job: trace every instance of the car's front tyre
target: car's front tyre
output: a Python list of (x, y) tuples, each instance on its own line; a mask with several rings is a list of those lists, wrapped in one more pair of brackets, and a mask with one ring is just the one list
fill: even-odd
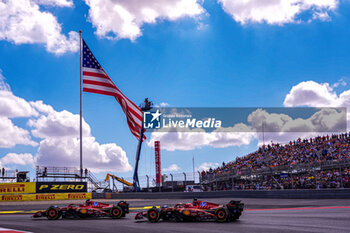
[(160, 213), (158, 209), (153, 207), (154, 208), (149, 209), (147, 212), (147, 217), (150, 222), (154, 223), (159, 221), (160, 217)]
[(47, 219), (50, 220), (56, 220), (61, 216), (61, 212), (60, 211), (57, 207), (52, 206), (48, 208), (46, 212)]

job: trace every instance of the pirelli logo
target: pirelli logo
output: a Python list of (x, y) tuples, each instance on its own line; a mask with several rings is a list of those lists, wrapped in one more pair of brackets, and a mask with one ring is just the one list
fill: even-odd
[(25, 185), (23, 184), (4, 184), (0, 186), (0, 193), (20, 193), (25, 191)]
[(35, 193), (36, 191), (36, 186), (35, 182), (19, 182), (17, 183), (1, 183), (0, 186), (0, 195), (3, 194), (14, 194), (31, 193)]
[(22, 201), (23, 199), (23, 195), (2, 195), (1, 198), (2, 201)]
[(38, 194), (40, 195), (36, 195), (35, 199), (38, 200), (55, 200), (56, 198), (55, 199), (55, 194)]
[(85, 182), (37, 182), (36, 185), (36, 192), (39, 193), (63, 193), (82, 192), (87, 192), (87, 183)]
[(91, 199), (92, 196), (91, 193), (58, 193), (54, 194), (50, 193), (52, 194), (26, 194), (16, 195), (12, 194), (4, 195), (0, 195), (0, 202), (15, 201), (38, 201), (57, 200), (63, 200), (84, 199)]
[(83, 194), (68, 194), (68, 199), (88, 199), (86, 193), (81, 193)]

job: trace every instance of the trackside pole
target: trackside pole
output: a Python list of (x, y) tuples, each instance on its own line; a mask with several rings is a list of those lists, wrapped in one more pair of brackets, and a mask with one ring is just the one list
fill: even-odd
[[(143, 122), (144, 114), (142, 115), (142, 119), (141, 130), (139, 140), (137, 149), (136, 156), (135, 166), (133, 178), (133, 187), (135, 192), (141, 191), (140, 190), (140, 188), (138, 176), (138, 167), (140, 156), (144, 132), (144, 124)], [(152, 108), (153, 103), (150, 101), (148, 101), (148, 98), (145, 98), (145, 100), (143, 106), (140, 106), (140, 108), (142, 112), (151, 110)]]
[(82, 180), (83, 175), (83, 171), (82, 156), (82, 82), (81, 67), (82, 67), (81, 60), (81, 55), (82, 47), (81, 49), (82, 39), (82, 30), (79, 30), (80, 40), (80, 51), (79, 62), (80, 66), (79, 69), (80, 83), (79, 87), (80, 85), (80, 176)]
[(143, 120), (142, 122), (141, 131), (139, 140), (137, 149), (136, 156), (135, 166), (133, 178), (133, 187), (135, 192), (141, 191), (140, 190), (140, 188), (138, 176), (138, 167), (140, 156), (141, 149), (142, 145), (144, 130)]

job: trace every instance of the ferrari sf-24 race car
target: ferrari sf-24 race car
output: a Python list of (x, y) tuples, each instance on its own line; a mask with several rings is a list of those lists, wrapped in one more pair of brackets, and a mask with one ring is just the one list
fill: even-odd
[(33, 218), (46, 217), (50, 220), (58, 220), (62, 215), (62, 218), (77, 218), (98, 217), (109, 217), (113, 218), (118, 219), (122, 217), (125, 217), (126, 213), (129, 213), (129, 203), (124, 201), (120, 201), (117, 205), (112, 205), (104, 203), (87, 200), (84, 204), (70, 204), (65, 207), (51, 206), (46, 210), (36, 212), (33, 216)]
[(238, 219), (241, 215), (244, 208), (244, 204), (239, 201), (232, 200), (228, 203), (223, 205), (198, 200), (194, 199), (192, 204), (190, 203), (185, 204), (179, 203), (172, 207), (164, 206), (160, 208), (153, 207), (147, 211), (140, 212), (135, 215), (135, 220), (139, 220), (145, 217), (152, 223), (158, 222), (161, 218), (163, 220), (188, 221), (196, 221), (215, 220), (218, 222), (223, 222), (234, 221)]

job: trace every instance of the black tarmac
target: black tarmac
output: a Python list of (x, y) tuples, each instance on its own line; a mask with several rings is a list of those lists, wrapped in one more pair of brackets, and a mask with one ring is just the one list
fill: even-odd
[[(68, 219), (52, 221), (45, 219), (31, 219), (31, 215), (27, 214), (0, 214), (0, 228), (1, 227), (32, 232), (47, 232), (51, 233), (58, 232), (161, 232), (240, 232), (270, 232), (268, 233), (280, 232), (350, 232), (350, 199), (313, 200), (287, 199), (241, 199), (246, 205), (246, 209), (241, 217), (239, 221), (226, 223), (206, 222), (168, 222), (150, 223), (146, 220), (136, 222), (134, 219), (137, 209), (141, 209), (144, 207), (156, 205), (170, 205), (179, 202), (191, 202), (191, 200), (163, 200), (128, 200), (133, 211), (126, 218), (117, 220), (113, 219)], [(43, 202), (32, 203), (0, 203), (0, 213), (8, 211), (19, 210), (27, 211), (45, 209), (53, 203)], [(230, 199), (205, 199), (209, 201), (221, 203), (226, 203)], [(61, 206), (71, 202), (61, 201), (56, 203)], [(111, 199), (104, 202), (116, 202)]]

